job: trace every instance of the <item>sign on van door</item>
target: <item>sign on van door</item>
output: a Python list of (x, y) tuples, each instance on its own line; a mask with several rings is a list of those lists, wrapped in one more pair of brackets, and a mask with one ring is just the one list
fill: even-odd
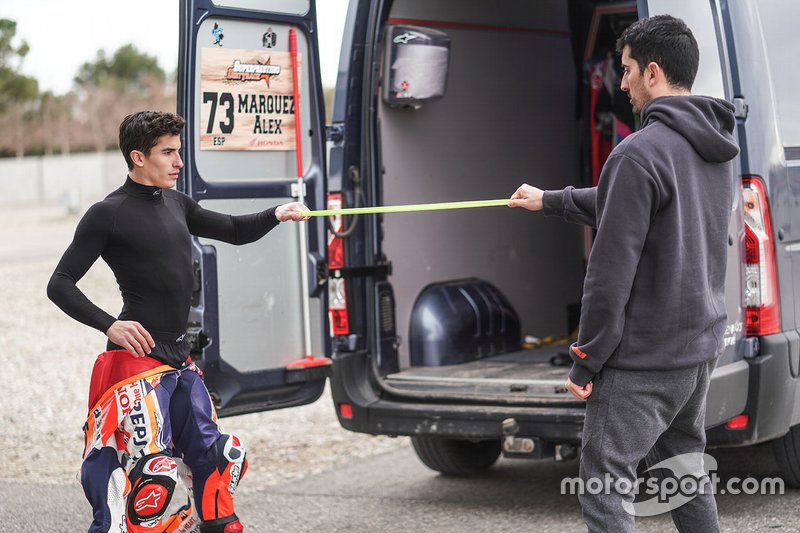
[[(272, 150), (295, 151), (295, 122), (294, 81), (292, 59), (288, 51), (204, 48), (201, 54), (201, 70), (200, 89), (202, 96), (200, 122), (205, 128), (200, 135), (200, 150)], [(301, 59), (298, 53), (298, 64), (301, 69)]]

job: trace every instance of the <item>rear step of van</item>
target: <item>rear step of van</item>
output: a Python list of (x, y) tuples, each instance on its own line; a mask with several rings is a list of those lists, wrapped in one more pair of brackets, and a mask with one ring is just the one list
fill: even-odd
[[(399, 391), (434, 393), (463, 394), (465, 398), (476, 395), (501, 397), (557, 399), (573, 400), (564, 387), (570, 364), (567, 354), (568, 345), (551, 345), (532, 350), (521, 350), (456, 365), (421, 367), (412, 367), (386, 376), (386, 384)], [(555, 364), (551, 361), (560, 361), (567, 364)]]

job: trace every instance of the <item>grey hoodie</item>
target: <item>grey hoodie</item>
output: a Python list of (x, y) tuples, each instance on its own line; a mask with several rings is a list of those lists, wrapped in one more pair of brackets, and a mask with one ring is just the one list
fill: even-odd
[(569, 378), (578, 385), (585, 385), (606, 365), (614, 368), (652, 370), (690, 367), (715, 358), (720, 351), (726, 322), (725, 293), (726, 251), (732, 189), (732, 160), (739, 152), (732, 134), (735, 122), (731, 103), (703, 96), (672, 96), (653, 99), (642, 110), (642, 128), (625, 139), (610, 153), (596, 188), (545, 191), (543, 212), (597, 228), (585, 278), (578, 341), (570, 348), (573, 364)]

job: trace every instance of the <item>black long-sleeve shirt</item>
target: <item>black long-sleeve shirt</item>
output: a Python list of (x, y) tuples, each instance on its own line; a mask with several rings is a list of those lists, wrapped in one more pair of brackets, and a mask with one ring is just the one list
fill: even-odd
[(76, 285), (98, 258), (102, 257), (114, 273), (122, 295), (123, 307), (118, 319), (139, 321), (157, 341), (176, 341), (186, 331), (193, 287), (192, 256), (190, 235), (214, 239), (233, 244), (244, 244), (258, 240), (278, 224), (274, 208), (250, 215), (232, 216), (203, 209), (193, 199), (175, 190), (141, 185), (128, 177), (124, 185), (90, 208), (79, 223), (73, 240), (58, 264), (48, 284), (47, 296), (71, 317), (104, 333), (117, 319), (91, 302)]

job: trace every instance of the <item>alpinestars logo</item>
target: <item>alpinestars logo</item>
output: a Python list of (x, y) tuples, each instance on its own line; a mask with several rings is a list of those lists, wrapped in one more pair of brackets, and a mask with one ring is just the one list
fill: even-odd
[(166, 457), (161, 457), (157, 459), (152, 461), (151, 461), (146, 465), (145, 470), (149, 473), (154, 474), (169, 473), (175, 470), (177, 466), (173, 459)]
[(228, 488), (229, 493), (233, 495), (238, 485), (241, 475), (241, 469), (239, 465), (232, 465), (230, 472), (230, 480)]
[(393, 42), (400, 44), (408, 44), (412, 40), (422, 38), (422, 35), (414, 32), (406, 32), (393, 38)]
[(263, 63), (259, 62), (253, 63), (245, 63), (237, 59), (233, 63), (228, 69), (225, 76), (225, 80), (232, 81), (249, 82), (254, 81), (256, 82), (263, 79), (269, 88), (270, 77), (281, 74), (281, 65), (271, 65), (271, 57)]
[(159, 508), (163, 494), (162, 491), (157, 488), (153, 488), (147, 495), (137, 499), (134, 508), (137, 513), (142, 514), (148, 514), (144, 512), (148, 510), (148, 509), (155, 510)]

